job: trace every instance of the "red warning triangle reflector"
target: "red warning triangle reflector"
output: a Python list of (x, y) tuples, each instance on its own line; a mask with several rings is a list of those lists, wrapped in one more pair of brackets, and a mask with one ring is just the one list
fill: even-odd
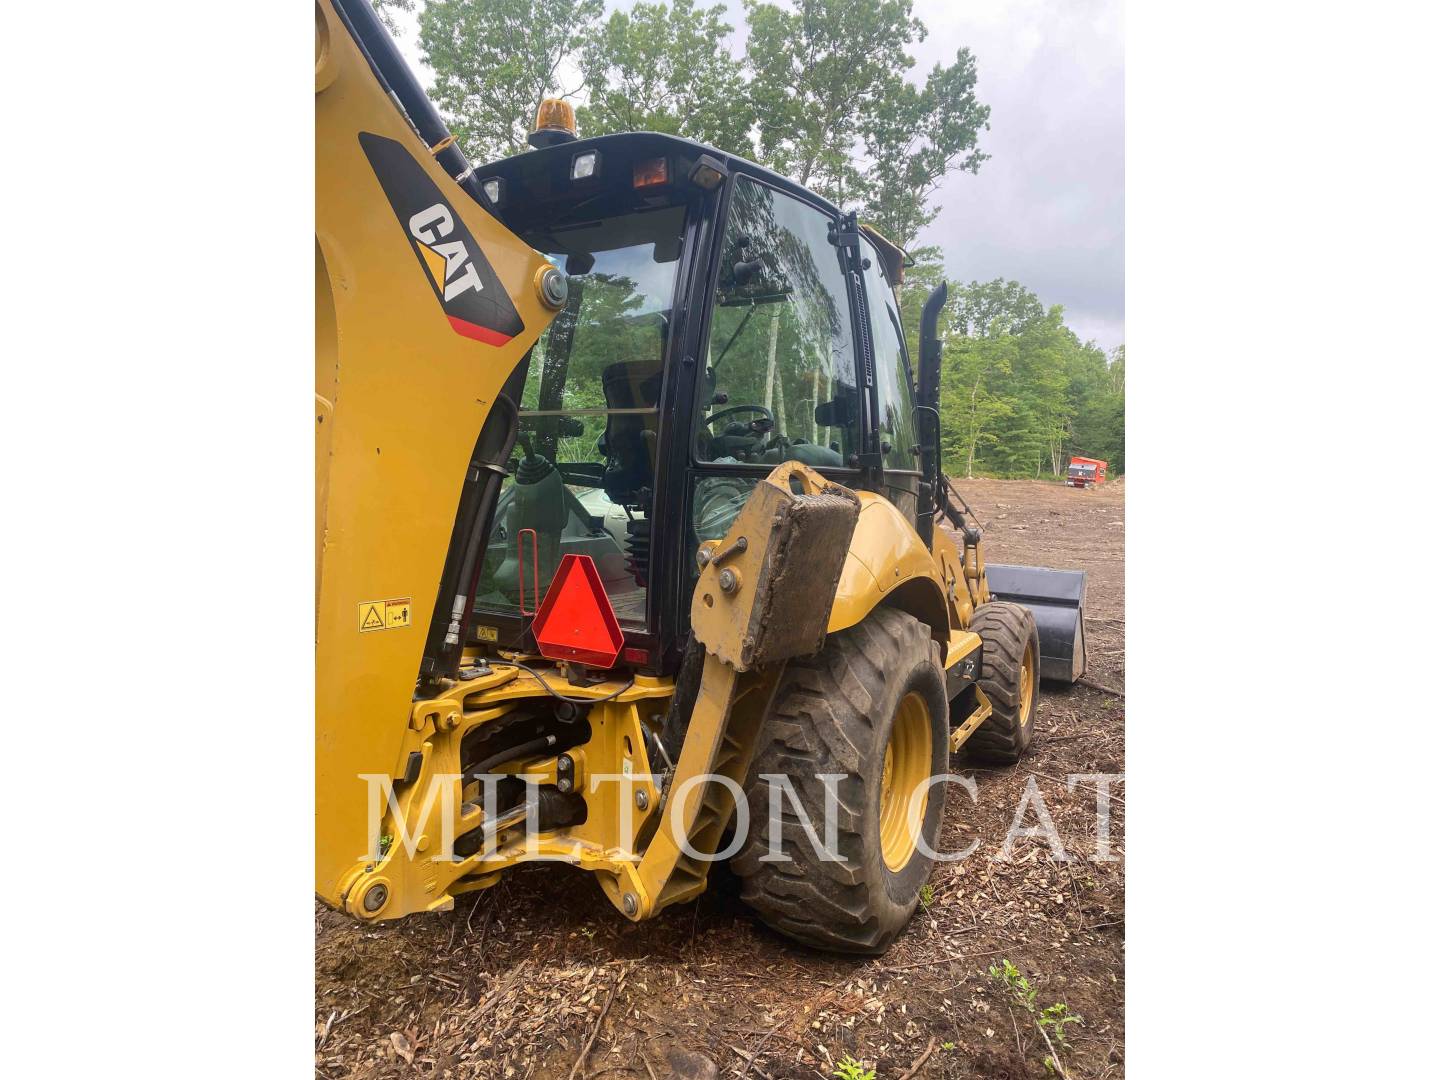
[(562, 559), (535, 617), (533, 631), (541, 655), (548, 659), (575, 662), (598, 668), (613, 667), (623, 645), (623, 635), (592, 558), (588, 555), (567, 554)]

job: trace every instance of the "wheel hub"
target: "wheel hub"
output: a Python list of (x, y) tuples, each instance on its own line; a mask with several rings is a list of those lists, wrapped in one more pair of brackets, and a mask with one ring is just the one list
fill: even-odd
[(1032, 644), (1027, 643), (1022, 659), (1020, 683), (1020, 701), (1019, 720), (1022, 725), (1028, 722), (1032, 712), (1038, 680), (1036, 658)]
[(929, 791), (925, 783), (931, 775), (931, 725), (928, 707), (920, 694), (913, 692), (901, 700), (885, 750), (881, 781), (880, 834), (882, 856), (888, 869), (897, 873), (909, 863), (916, 849), (928, 802)]

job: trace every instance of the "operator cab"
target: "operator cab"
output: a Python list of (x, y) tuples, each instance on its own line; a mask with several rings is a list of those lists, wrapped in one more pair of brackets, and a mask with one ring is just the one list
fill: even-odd
[(475, 598), (483, 640), (518, 645), (515, 620), (534, 614), (564, 554), (584, 554), (593, 558), (621, 625), (640, 628), (646, 624), (648, 527), (654, 495), (661, 395), (676, 285), (686, 233), (687, 204), (666, 184), (634, 186), (634, 168), (643, 163), (605, 148), (585, 150), (572, 143), (511, 158), (489, 169), (481, 187), (497, 217), (566, 274), (569, 299), (517, 371), (519, 419), (516, 447), (496, 508)]
[[(893, 289), (882, 268), (899, 262), (858, 232), (853, 258), (840, 248), (842, 216), (830, 203), (766, 169), (686, 139), (651, 133), (631, 133), (580, 140), (550, 136), (543, 147), (476, 169), (484, 206), (566, 275), (569, 299), (517, 370), (504, 392), (518, 405), (518, 436), (491, 522), (476, 593), (471, 643), (523, 649), (528, 626), (564, 554), (591, 556), (626, 638), (626, 661), (669, 670), (685, 630), (698, 544), (725, 534), (758, 480), (784, 460), (798, 460), (856, 487), (868, 435), (872, 458), (884, 459), (886, 494), (913, 513), (919, 477), (910, 377)], [(869, 382), (858, 343), (865, 311), (874, 328)]]

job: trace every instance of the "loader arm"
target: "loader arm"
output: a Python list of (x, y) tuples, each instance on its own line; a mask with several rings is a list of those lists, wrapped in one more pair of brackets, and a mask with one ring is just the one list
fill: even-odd
[(369, 2), (318, 0), (316, 7), (316, 892), (336, 906), (378, 839), (369, 835), (366, 774), (400, 778), (408, 762), (400, 760), (419, 675), (443, 682), (448, 637), (455, 659), (467, 579), (472, 531), (483, 510), (487, 476), (502, 467), (513, 438), (513, 415), (501, 402), (503, 386), (553, 317), (563, 275), (487, 213), (464, 185), (475, 186), (457, 146), (438, 133), (433, 109), (423, 116), (410, 85), (386, 61), (389, 37), (379, 37)]

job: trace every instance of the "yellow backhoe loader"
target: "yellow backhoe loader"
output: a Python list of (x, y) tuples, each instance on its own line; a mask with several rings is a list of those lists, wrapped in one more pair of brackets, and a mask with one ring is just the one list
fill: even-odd
[[(1030, 744), (1039, 679), (1083, 674), (1083, 573), (985, 565), (979, 531), (939, 469), (940, 287), (926, 304), (915, 378), (895, 302), (904, 253), (816, 194), (758, 165), (677, 137), (637, 132), (578, 140), (568, 105), (546, 101), (528, 151), (479, 168), (469, 163), (364, 0), (316, 2), (316, 894), (366, 921), (445, 909), (523, 861), (558, 861), (592, 873), (621, 914), (636, 921), (701, 894), (714, 859), (727, 857), (749, 906), (780, 932), (827, 949), (883, 951), (909, 920), (936, 854), (950, 753), (1013, 763)], [(937, 525), (942, 515), (959, 527), (959, 544)]]

